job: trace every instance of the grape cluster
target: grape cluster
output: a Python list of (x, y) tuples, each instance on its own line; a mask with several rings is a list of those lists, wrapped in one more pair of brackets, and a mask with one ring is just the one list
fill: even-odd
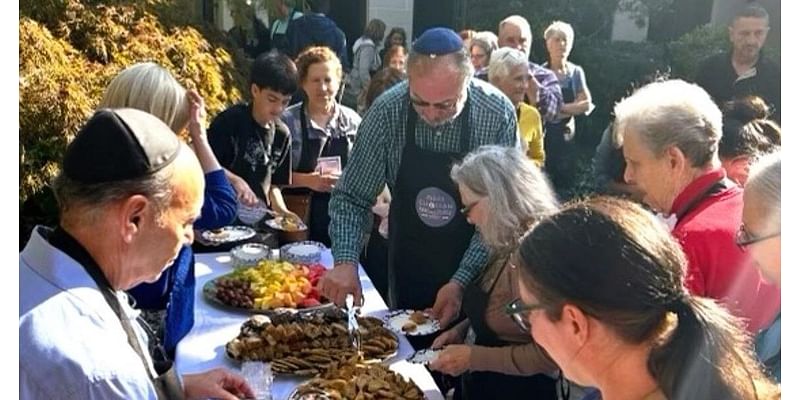
[(220, 279), (216, 284), (216, 297), (224, 303), (235, 307), (248, 308), (253, 308), (255, 295), (250, 287), (250, 283), (246, 280), (238, 279)]

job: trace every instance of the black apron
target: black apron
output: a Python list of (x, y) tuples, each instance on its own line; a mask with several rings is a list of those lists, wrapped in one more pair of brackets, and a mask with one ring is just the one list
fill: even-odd
[[(457, 186), (449, 176), (451, 165), (462, 158), (470, 150), (469, 99), (464, 108), (461, 122), (460, 153), (443, 153), (422, 149), (416, 143), (416, 127), (417, 115), (409, 102), (408, 108), (405, 143), (396, 182), (392, 191), (393, 197), (390, 207), (389, 222), (389, 303), (391, 308), (421, 310), (432, 307), (439, 289), (450, 280), (457, 269), (474, 233), (474, 228), (459, 211), (462, 206)], [(429, 347), (436, 335), (410, 336), (409, 340), (414, 348)]]
[[(545, 169), (554, 186), (561, 197), (564, 197), (565, 191), (571, 188), (575, 179), (576, 165), (577, 161), (573, 141), (575, 134), (569, 123), (575, 119), (571, 116), (558, 121), (545, 123), (544, 127)], [(570, 80), (570, 85), (565, 87), (561, 87), (561, 91), (564, 104), (570, 103), (575, 101), (576, 95)], [(574, 121), (571, 125), (574, 126)]]
[[(300, 115), (302, 144), (301, 157), (296, 172), (305, 173), (313, 173), (317, 166), (318, 158), (323, 157), (329, 157), (340, 156), (342, 169), (346, 166), (352, 143), (346, 134), (336, 138), (331, 137), (326, 139), (311, 139), (309, 132), (306, 110), (306, 102), (302, 103)], [(287, 192), (294, 194), (310, 194), (309, 219), (309, 236), (310, 240), (318, 241), (330, 248), (331, 242), (328, 232), (330, 221), (328, 210), (330, 196), (330, 192), (318, 192), (308, 189), (292, 189)]]
[[(60, 250), (79, 263), (92, 278), (109, 306), (118, 318), (127, 337), (129, 344), (139, 357), (154, 387), (159, 399), (184, 399), (183, 391), (174, 368), (171, 362), (154, 366), (158, 375), (154, 375), (142, 348), (142, 345), (120, 303), (115, 291), (110, 284), (100, 268), (91, 256), (80, 243), (59, 226), (49, 236), (48, 241), (54, 247)], [(140, 323), (144, 322), (140, 319)]]
[[(463, 391), (461, 398), (466, 399), (496, 399), (501, 392), (503, 399), (522, 399), (526, 398), (543, 399), (556, 399), (556, 380), (543, 374), (539, 374), (531, 376), (516, 376), (484, 371), (473, 371), (463, 375)], [(494, 277), (487, 293), (480, 286), (484, 274), (472, 281), (465, 289), (463, 298), (462, 309), (465, 313), (476, 336), (475, 345), (489, 347), (499, 347), (516, 344), (502, 341), (488, 325), (485, 318), (490, 296), (503, 272), (508, 267), (507, 263), (501, 267)]]

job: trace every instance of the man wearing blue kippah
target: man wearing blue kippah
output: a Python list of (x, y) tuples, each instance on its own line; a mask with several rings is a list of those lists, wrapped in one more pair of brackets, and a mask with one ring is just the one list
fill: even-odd
[(471, 205), (461, 203), (457, 188), (449, 176), (451, 165), (473, 149), (486, 144), (520, 146), (514, 107), (499, 90), (473, 77), (474, 70), (460, 38), (454, 31), (444, 28), (434, 28), (427, 31), (413, 43), (408, 60), (408, 80), (396, 85), (378, 98), (361, 123), (350, 161), (333, 193), (329, 211), (331, 218), (330, 233), (335, 266), (320, 282), (320, 292), (340, 305), (348, 292), (360, 297), (361, 291), (356, 269), (361, 246), (362, 230), (368, 222), (374, 199), (386, 184), (393, 195), (390, 211), (389, 230), (389, 307), (419, 310), (428, 309), (445, 327), (455, 318), (460, 309), (462, 289), (483, 269), (489, 253), (464, 215)]

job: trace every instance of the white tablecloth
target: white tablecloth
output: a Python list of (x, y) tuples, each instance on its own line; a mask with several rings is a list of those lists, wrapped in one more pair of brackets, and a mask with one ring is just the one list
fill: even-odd
[[(221, 366), (236, 370), (240, 366), (225, 357), (225, 344), (237, 336), (241, 325), (249, 315), (228, 311), (211, 305), (203, 298), (202, 287), (207, 281), (232, 270), (230, 256), (226, 253), (196, 254), (196, 293), (193, 330), (177, 345), (175, 365), (179, 374), (195, 373)], [(427, 369), (423, 366), (410, 363), (404, 360), (413, 353), (413, 348), (401, 334), (398, 355), (387, 361), (391, 369), (412, 380), (422, 389), (428, 399), (435, 400), (444, 399)], [(365, 301), (361, 314), (382, 317), (387, 310), (387, 306), (362, 269), (359, 269)], [(285, 400), (294, 388), (301, 383), (303, 379), (279, 376), (274, 379), (272, 390), (274, 400)], [(327, 250), (322, 257), (322, 264), (329, 268), (332, 264), (331, 253)]]

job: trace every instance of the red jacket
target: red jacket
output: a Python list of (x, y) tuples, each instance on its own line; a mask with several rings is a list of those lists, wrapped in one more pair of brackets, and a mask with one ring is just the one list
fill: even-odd
[(737, 186), (730, 185), (703, 197), (714, 184), (725, 178), (725, 172), (721, 167), (697, 178), (680, 193), (673, 203), (671, 213), (678, 214), (678, 221), (672, 232), (683, 248), (688, 261), (686, 285), (691, 293), (719, 300), (732, 314), (744, 319), (748, 330), (754, 333), (771, 322), (780, 308), (780, 289), (762, 280), (759, 270), (748, 253), (735, 244), (735, 236), (740, 225), (743, 205), (743, 190)]

